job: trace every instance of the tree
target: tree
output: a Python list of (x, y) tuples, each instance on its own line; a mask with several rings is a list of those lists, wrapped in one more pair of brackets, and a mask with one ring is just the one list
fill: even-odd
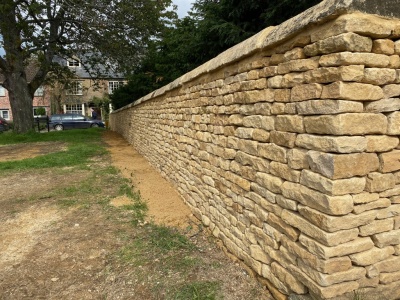
[[(111, 68), (125, 71), (138, 63), (143, 55), (143, 50), (148, 42), (156, 37), (166, 20), (176, 17), (175, 13), (167, 10), (171, 4), (171, 0), (116, 0), (112, 1), (104, 0), (2, 0), (0, 6), (0, 46), (5, 50), (5, 55), (0, 58), (0, 71), (4, 78), (3, 86), (8, 90), (14, 122), (14, 129), (18, 132), (26, 132), (32, 129), (33, 120), (32, 103), (34, 92), (45, 80), (49, 73), (63, 73), (67, 69), (54, 61), (58, 58), (69, 59), (79, 57), (85, 57), (84, 66), (97, 76)], [(31, 81), (27, 81), (26, 66), (31, 63), (35, 64), (34, 73)]]

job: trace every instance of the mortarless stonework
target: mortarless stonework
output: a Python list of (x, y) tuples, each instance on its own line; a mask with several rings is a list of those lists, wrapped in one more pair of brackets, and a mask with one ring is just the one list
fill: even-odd
[(173, 183), (193, 212), (224, 244), (227, 249), (251, 268), (268, 287), (277, 299), (296, 299), (295, 295), (309, 294), (318, 299), (352, 299), (355, 290), (377, 299), (400, 299), (400, 41), (400, 0), (373, 1), (327, 0), (279, 26), (268, 28), (166, 86), (111, 114), (110, 128), (120, 133), (168, 179)]

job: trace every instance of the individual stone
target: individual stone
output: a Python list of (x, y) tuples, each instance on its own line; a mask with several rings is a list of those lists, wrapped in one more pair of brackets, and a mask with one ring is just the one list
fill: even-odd
[(360, 236), (370, 236), (375, 234), (389, 231), (393, 229), (393, 219), (384, 219), (380, 220), (375, 220), (372, 222), (368, 224), (359, 227), (360, 232)]
[(400, 243), (400, 229), (396, 230), (394, 230), (387, 232), (377, 234), (372, 236), (372, 239), (375, 245), (380, 248), (383, 248), (387, 246), (394, 245), (399, 245)]
[(268, 88), (282, 88), (282, 83), (283, 77), (282, 75), (279, 75), (275, 76), (268, 78)]
[(281, 195), (277, 195), (276, 197), (276, 201), (278, 205), (284, 209), (288, 209), (290, 210), (297, 211), (298, 202), (297, 201), (286, 198)]
[(362, 204), (367, 203), (378, 200), (379, 198), (379, 194), (377, 193), (359, 193), (361, 194), (353, 195), (353, 198), (354, 204)]
[(381, 198), (377, 200), (372, 202), (366, 203), (368, 204), (355, 205), (354, 208), (353, 212), (356, 214), (358, 214), (362, 213), (366, 211), (373, 210), (379, 208), (385, 208), (390, 206), (391, 204), (391, 203), (390, 199), (385, 198)]
[(393, 282), (400, 282), (400, 271), (396, 272), (390, 273), (381, 273), (380, 276), (380, 281), (381, 283), (386, 285)]
[[(379, 194), (381, 198), (382, 197), (389, 197), (396, 196), (400, 195), (400, 185), (396, 185), (391, 188), (392, 189), (388, 189), (384, 191), (383, 191)], [(385, 174), (388, 175), (393, 175), (394, 177), (394, 174)], [(394, 179), (395, 181), (395, 178)]]
[(303, 117), (294, 115), (280, 115), (276, 117), (275, 122), (275, 127), (277, 131), (287, 132), (304, 133)]
[(381, 100), (384, 96), (383, 90), (378, 86), (362, 83), (351, 83), (339, 81), (323, 87), (321, 98), (326, 99), (341, 99), (346, 100), (367, 101)]
[(285, 114), (285, 104), (283, 103), (275, 102), (271, 107), (271, 114), (274, 115), (280, 115)]
[(400, 85), (398, 84), (391, 84), (383, 86), (384, 98), (391, 98), (400, 96)]
[(395, 186), (395, 178), (393, 174), (384, 174), (376, 172), (374, 172), (367, 175), (366, 191), (373, 192), (379, 192), (394, 188)]
[(375, 247), (366, 251), (350, 255), (350, 258), (353, 264), (359, 266), (368, 266), (384, 260), (390, 257), (394, 252), (394, 251), (393, 247), (386, 247), (381, 249)]
[(374, 267), (379, 271), (377, 272), (384, 273), (395, 272), (399, 270), (400, 262), (400, 256), (394, 257), (392, 256), (375, 264)]
[(305, 81), (304, 72), (292, 72), (294, 73), (289, 73), (284, 75), (282, 79), (281, 87), (284, 88), (291, 88), (297, 85), (301, 85), (301, 84), (305, 83)]
[(291, 97), (291, 89), (278, 89), (276, 90), (275, 91), (275, 101), (280, 102), (289, 102)]
[(320, 229), (318, 226), (314, 225), (296, 213), (288, 210), (283, 210), (281, 217), (284, 222), (300, 230), (300, 232), (305, 234), (310, 237), (314, 238), (318, 242), (327, 246), (336, 246), (356, 239), (358, 235), (358, 229), (354, 229), (342, 230), (334, 232), (326, 232)]
[(312, 83), (312, 84), (299, 85), (292, 88), (291, 92), (291, 96), (290, 100), (293, 101), (300, 101), (312, 99), (319, 99), (321, 95), (322, 91), (322, 87), (321, 85), (316, 83)]
[[(310, 133), (336, 135), (354, 135), (377, 134), (383, 134), (387, 132), (388, 121), (385, 115), (374, 113), (346, 113), (338, 115), (314, 116), (305, 117), (304, 120), (305, 132)], [(364, 125), (368, 123), (368, 127)]]
[(354, 194), (361, 193), (364, 189), (366, 185), (366, 179), (364, 178), (355, 177), (347, 179), (332, 180), (328, 178), (322, 176), (309, 170), (303, 170), (301, 173), (300, 183), (308, 187), (330, 195), (339, 195)]
[(250, 252), (250, 255), (256, 260), (264, 263), (269, 264), (271, 263), (271, 259), (262, 249), (259, 245), (251, 245), (249, 248)]
[(329, 67), (351, 65), (364, 65), (367, 67), (385, 68), (389, 65), (390, 61), (389, 56), (381, 54), (365, 53), (341, 52), (342, 53), (337, 53), (325, 55), (321, 56), (319, 63), (322, 67)]
[(296, 146), (307, 149), (320, 151), (323, 152), (346, 153), (353, 153), (362, 152), (366, 150), (367, 146), (367, 141), (365, 137), (357, 136), (325, 136), (305, 134), (298, 134), (296, 140)]
[(292, 182), (299, 182), (300, 180), (300, 171), (294, 170), (292, 169), (286, 164), (281, 163), (273, 161), (270, 165), (270, 170), (271, 174)]
[(382, 54), (391, 55), (395, 53), (394, 47), (394, 43), (392, 40), (386, 39), (378, 39), (373, 41), (372, 51), (373, 53)]
[(298, 170), (304, 169), (308, 169), (309, 168), (308, 164), (307, 155), (307, 150), (299, 149), (292, 149), (287, 152), (287, 161), (290, 168)]
[(275, 262), (274, 261), (271, 265), (271, 271), (277, 276), (280, 281), (286, 283), (294, 293), (300, 294), (304, 294), (307, 292), (307, 288), (292, 274), (285, 268), (283, 267), (279, 264)]
[(360, 215), (350, 214), (342, 216), (333, 216), (322, 213), (316, 210), (306, 206), (299, 204), (297, 209), (300, 214), (305, 218), (310, 221), (317, 226), (319, 226), (324, 230), (328, 232), (333, 232), (341, 230), (352, 229), (362, 226), (371, 222), (375, 219), (376, 213), (372, 211), (366, 212)]
[(381, 172), (386, 173), (395, 171), (400, 170), (400, 150), (394, 150), (389, 152), (383, 153), (379, 155), (380, 163), (381, 164), (380, 169)]
[(400, 215), (400, 205), (395, 204), (383, 209), (381, 209), (377, 211), (377, 219), (385, 219), (393, 217)]
[(242, 126), (243, 124), (243, 118), (244, 116), (236, 114), (237, 115), (231, 115), (228, 119), (228, 123), (229, 125), (233, 125)]
[(251, 139), (254, 129), (252, 128), (246, 128), (240, 127), (235, 130), (235, 134), (234, 135), (239, 138), (244, 139)]
[(325, 153), (314, 151), (308, 151), (308, 161), (311, 170), (331, 179), (336, 179), (349, 178), (357, 176), (364, 176), (371, 172), (376, 171), (379, 167), (378, 155), (371, 153), (343, 154), (337, 154)]
[(369, 37), (364, 37), (354, 33), (344, 33), (336, 36), (330, 37), (323, 40), (318, 41), (310, 45), (304, 46), (304, 51), (305, 55), (310, 56), (316, 56), (320, 54), (326, 54), (330, 53), (347, 51), (354, 52), (371, 52), (372, 46), (372, 41)]
[(365, 105), (365, 111), (368, 112), (391, 112), (396, 111), (400, 109), (400, 98), (391, 98), (387, 99), (384, 99), (367, 103)]
[(377, 85), (383, 85), (393, 83), (396, 79), (396, 72), (394, 69), (384, 68), (366, 68), (364, 71), (364, 77), (362, 80), (363, 83), (365, 83)]
[(274, 161), (285, 163), (287, 162), (286, 148), (270, 143), (259, 143), (257, 152), (260, 156), (268, 159)]
[(258, 151), (257, 149), (258, 147), (258, 142), (250, 140), (240, 139), (238, 143), (238, 148), (239, 150), (249, 154), (252, 155), (257, 155)]
[(349, 65), (351, 66), (329, 67), (323, 67), (308, 71), (304, 73), (304, 78), (307, 83), (329, 83), (339, 81), (351, 82), (352, 81), (362, 81), (364, 77), (364, 65)]
[(389, 65), (388, 67), (393, 69), (397, 69), (400, 68), (400, 56), (398, 55), (392, 55), (389, 57), (390, 61)]
[(270, 142), (275, 144), (289, 148), (293, 148), (295, 144), (297, 134), (295, 133), (286, 132), (280, 131), (271, 131), (270, 134)]
[(285, 222), (283, 218), (276, 215), (272, 213), (269, 213), (267, 222), (266, 223), (270, 225), (280, 232), (293, 241), (297, 241), (300, 233), (299, 230), (292, 226), (286, 222)]
[(286, 74), (292, 72), (300, 72), (318, 68), (318, 59), (312, 58), (308, 58), (310, 59), (301, 59), (284, 62), (279, 64), (278, 67), (278, 74)]
[(397, 147), (399, 144), (399, 139), (398, 137), (386, 136), (376, 135), (378, 136), (369, 135), (365, 137), (366, 139), (367, 146), (366, 147), (366, 152), (385, 152), (390, 151)]
[(302, 59), (306, 58), (304, 51), (302, 47), (296, 47), (284, 53), (283, 57), (285, 61), (296, 60)]
[(299, 115), (308, 115), (333, 114), (346, 113), (359, 112), (359, 113), (363, 112), (364, 108), (362, 103), (353, 101), (335, 100), (311, 100), (309, 101), (304, 101), (296, 104), (296, 108)]
[(400, 135), (400, 112), (398, 111), (397, 111), (387, 115), (388, 123), (388, 134), (393, 135)]
[(257, 129), (257, 128), (253, 130), (252, 136), (251, 136), (253, 140), (261, 142), (268, 142), (270, 137), (270, 133), (269, 132), (262, 129)]
[(284, 181), (280, 178), (269, 174), (258, 172), (256, 174), (256, 183), (257, 183), (261, 186), (274, 193), (281, 193), (281, 187)]
[(310, 238), (303, 234), (301, 234), (299, 238), (299, 242), (307, 249), (312, 253), (323, 259), (328, 259), (336, 257), (341, 257), (356, 253), (359, 253), (373, 248), (374, 244), (370, 237), (362, 238), (358, 238), (349, 242), (332, 247), (325, 246), (311, 238)]

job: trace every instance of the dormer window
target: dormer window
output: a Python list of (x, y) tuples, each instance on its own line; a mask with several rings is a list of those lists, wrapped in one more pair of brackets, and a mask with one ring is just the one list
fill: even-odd
[(69, 67), (80, 67), (80, 61), (77, 59), (75, 59), (71, 58), (73, 59), (69, 59), (67, 60), (68, 66)]

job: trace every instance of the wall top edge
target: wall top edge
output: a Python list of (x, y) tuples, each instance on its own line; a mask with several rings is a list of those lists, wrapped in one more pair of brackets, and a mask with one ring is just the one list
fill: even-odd
[(325, 0), (320, 3), (275, 27), (268, 27), (246, 40), (228, 49), (209, 61), (178, 78), (174, 81), (126, 106), (115, 111), (116, 112), (126, 109), (158, 96), (160, 96), (174, 89), (178, 88), (202, 75), (213, 71), (258, 51), (265, 49), (282, 42), (309, 27), (325, 23), (341, 15), (357, 12), (376, 15), (383, 17), (398, 19), (400, 18), (400, 0)]

